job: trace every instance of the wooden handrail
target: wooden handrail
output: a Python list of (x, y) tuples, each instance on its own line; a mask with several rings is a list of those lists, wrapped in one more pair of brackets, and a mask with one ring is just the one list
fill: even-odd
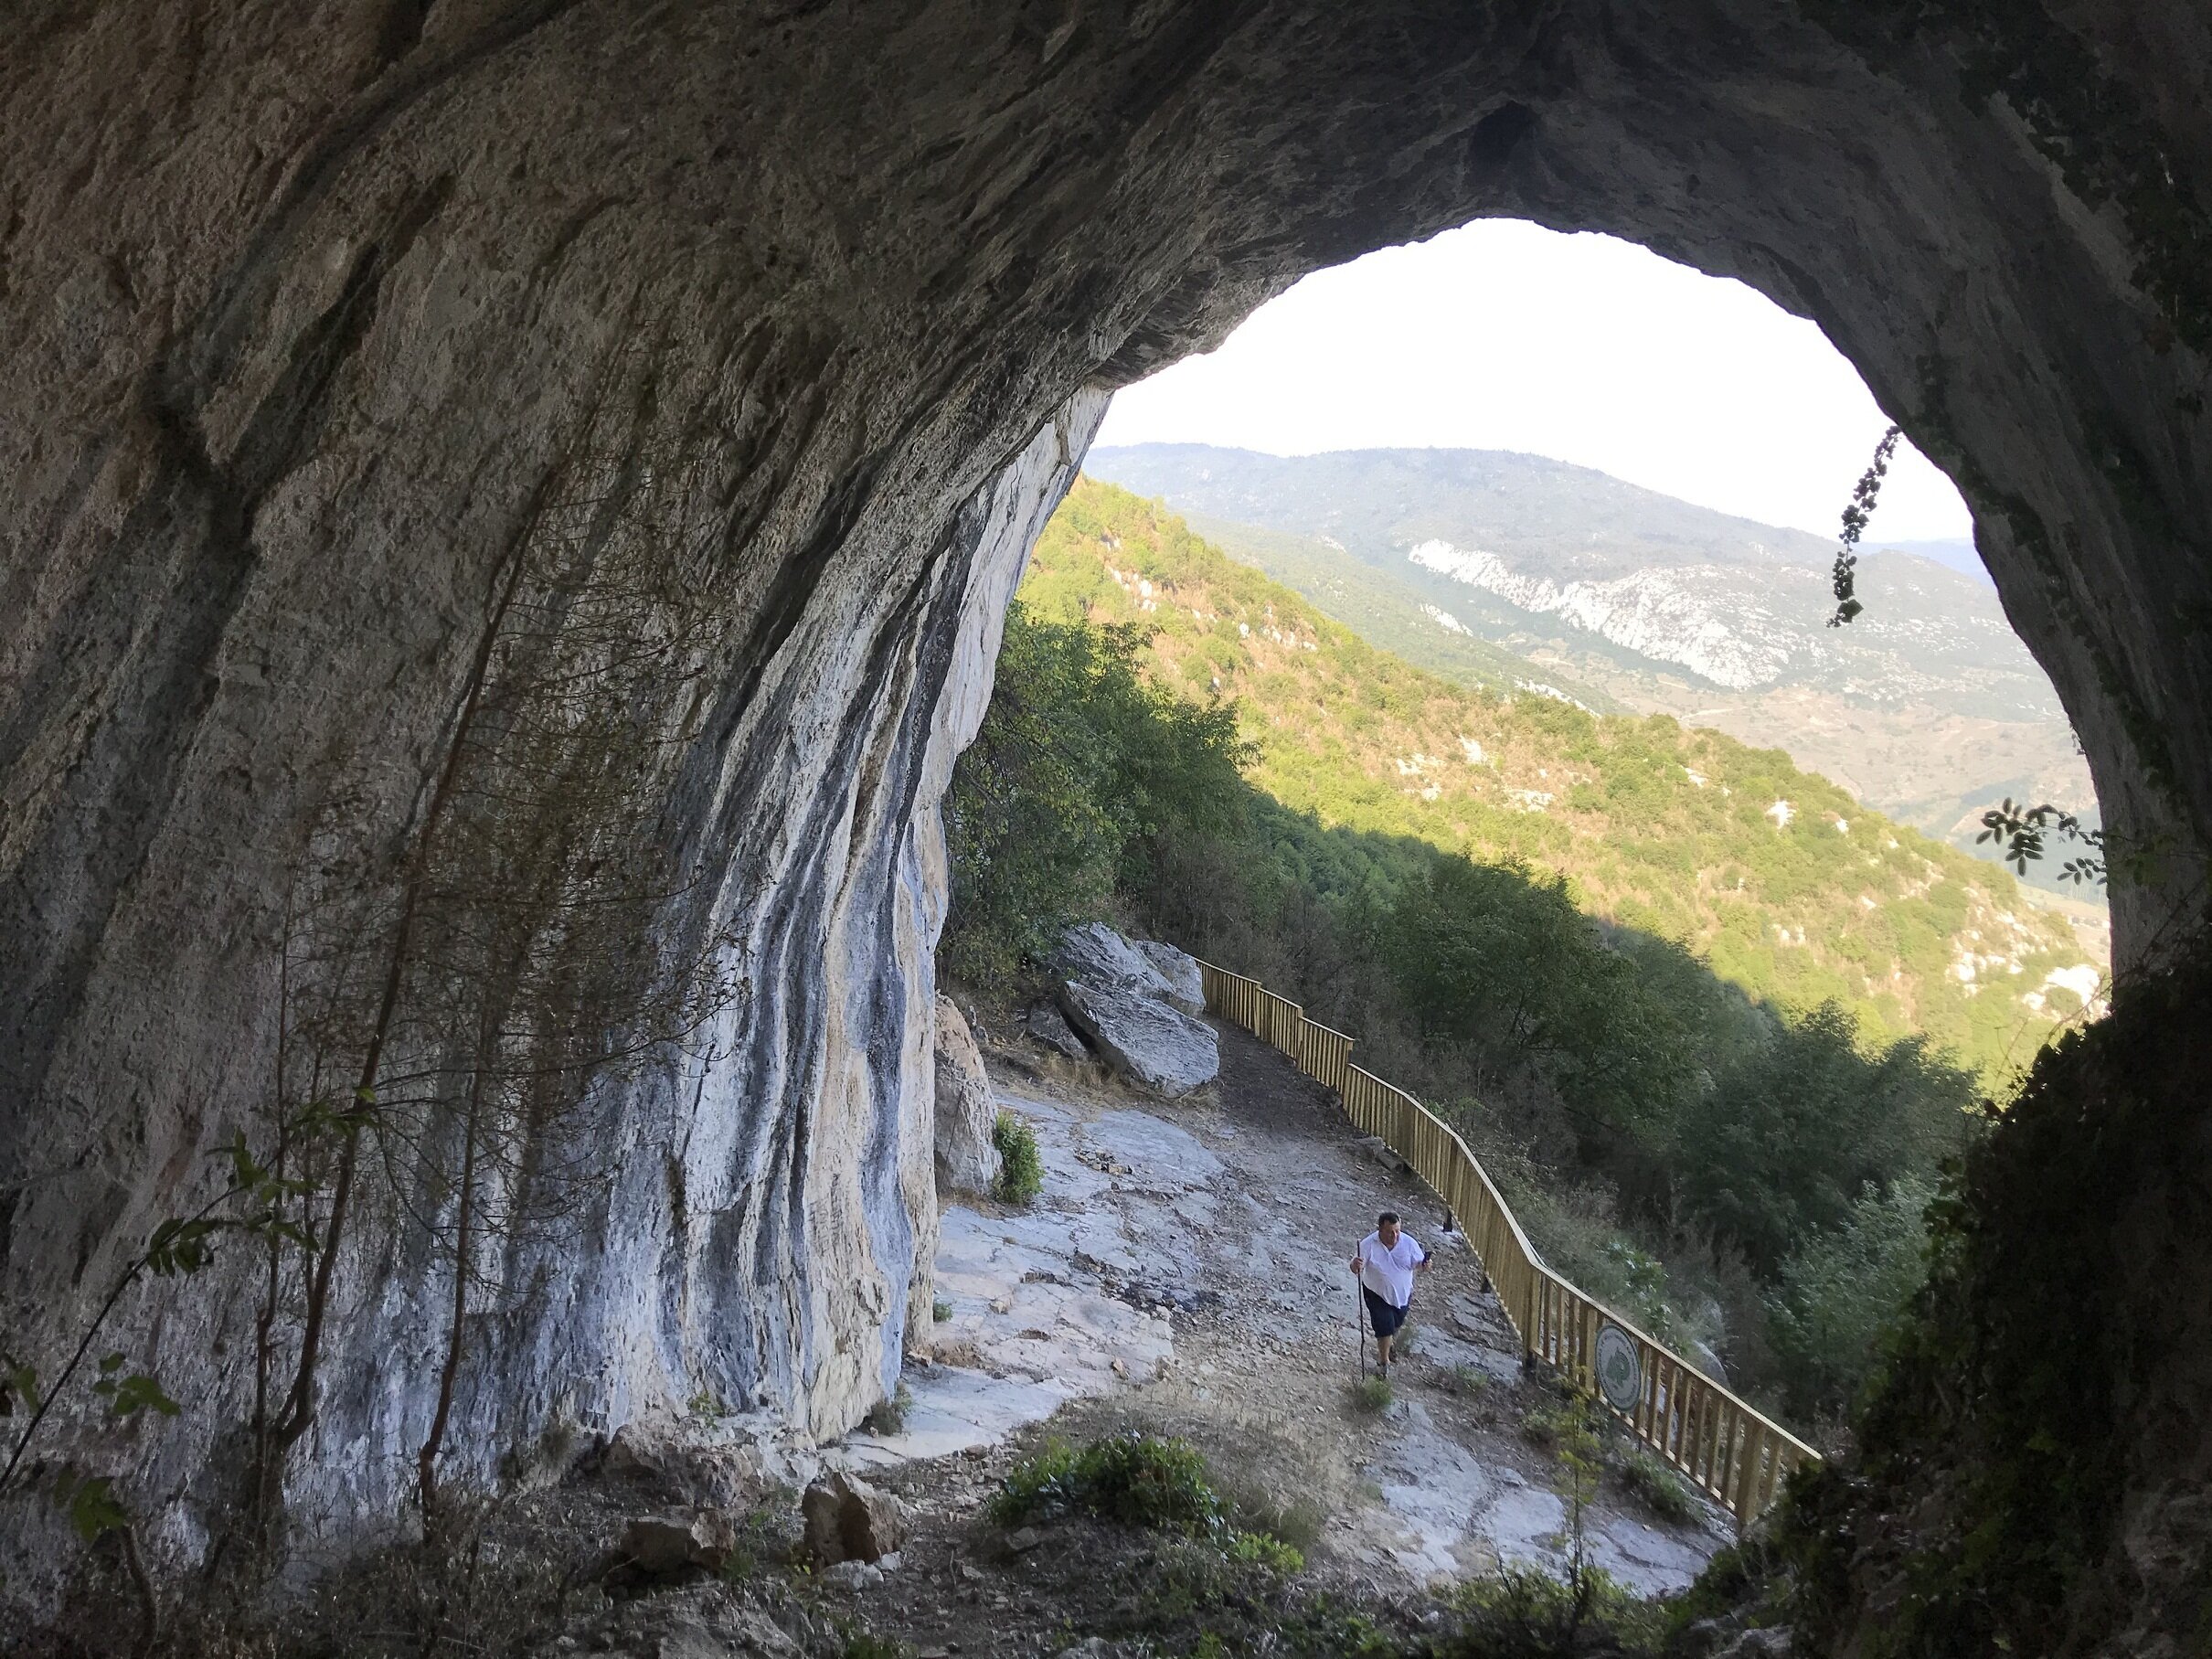
[(1771, 1504), (1794, 1469), (1821, 1462), (1815, 1450), (1545, 1264), (1478, 1160), (1455, 1131), (1409, 1095), (1350, 1062), (1353, 1037), (1305, 1018), (1302, 1007), (1252, 980), (1200, 960), (1207, 1008), (1279, 1048), (1307, 1074), (1335, 1092), (1355, 1127), (1379, 1137), (1420, 1176), (1459, 1222), (1529, 1357), (1546, 1364), (1601, 1402), (1635, 1437), (1733, 1515), (1740, 1528)]

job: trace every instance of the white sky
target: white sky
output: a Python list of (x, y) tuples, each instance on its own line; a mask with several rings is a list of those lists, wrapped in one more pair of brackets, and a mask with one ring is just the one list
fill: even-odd
[[(1677, 266), (1632, 243), (1596, 234), (1562, 235), (1523, 221), (1485, 220), (1312, 275), (1252, 315), (1217, 353), (1186, 359), (1115, 397), (1098, 442), (1199, 441), (1287, 455), (1350, 448), (1438, 446), (1523, 451), (1579, 463), (1702, 505), (1829, 536), (1888, 421), (1852, 367), (1812, 323), (1790, 315), (1749, 287)], [(1970, 513), (1948, 478), (1906, 444), (1888, 475), (1866, 542), (1972, 536)]]

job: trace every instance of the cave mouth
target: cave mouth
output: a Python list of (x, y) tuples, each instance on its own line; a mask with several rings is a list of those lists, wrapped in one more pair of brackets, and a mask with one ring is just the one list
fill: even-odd
[[(1489, 616), (1486, 637), (1520, 639), (1558, 665), (1616, 647), (1639, 659), (1605, 707), (1669, 715), (1789, 753), (1808, 771), (1842, 781), (1859, 803), (1994, 863), (2019, 846), (1984, 835), (1989, 811), (2048, 803), (2035, 856), (2012, 861), (2033, 899), (2054, 894), (2098, 933), (2104, 909), (2095, 787), (2057, 691), (2000, 608), (1956, 484), (1904, 438), (1882, 460), (1873, 513), (1856, 526), (1854, 557), (1867, 560), (1863, 625), (1837, 632), (1831, 571), (1840, 526), (1890, 421), (1854, 367), (1813, 324), (1736, 280), (1710, 276), (1612, 237), (1493, 218), (1309, 274), (1253, 312), (1213, 351), (1186, 357), (1117, 392), (1085, 463), (1088, 472), (1200, 515), (1231, 537), (1260, 532), (1357, 539), (1356, 567), (1416, 580), (1439, 627), (1463, 630), (1452, 601), (1513, 606), (1517, 627)], [(1399, 454), (1413, 495), (1389, 524), (1382, 482), (1355, 478), (1353, 452)], [(1482, 505), (1479, 492), (1537, 494), (1562, 491), (1554, 542), (1527, 508)], [(1455, 493), (1420, 494), (1423, 462), (1474, 468)], [(1633, 499), (1647, 501), (1648, 537), (1638, 540)], [(1507, 471), (1510, 456), (1565, 464)], [(1610, 513), (1589, 491), (1616, 490)]]
[[(707, 1392), (838, 1432), (894, 1380), (928, 1258), (926, 1029), (943, 875), (933, 807), (985, 697), (1006, 592), (1115, 388), (1211, 344), (1303, 273), (1486, 216), (1617, 234), (1812, 317), (1969, 502), (2005, 611), (2065, 701), (2132, 877), (2113, 889), (2116, 961), (2137, 969), (2199, 921), (2212, 823), (2212, 431), (2207, 431), (2207, 31), (2188, 7), (1755, 5), (1465, 8), (1403, 3), (760, 9), (724, 4), (361, 7), (282, 38), (207, 26), (197, 6), (100, 1), (36, 19), (0, 69), (0, 122), (21, 156), (5, 208), (0, 519), (0, 1147), (10, 1349), (66, 1354), (162, 1223), (222, 1196), (217, 1148), (260, 1133), (287, 1033), (289, 940), (324, 882), (358, 900), (340, 934), (402, 967), (454, 756), (564, 777), (559, 721), (475, 721), (484, 691), (568, 684), (531, 643), (574, 597), (650, 620), (634, 696), (595, 700), (589, 730), (644, 733), (561, 799), (605, 812), (562, 845), (648, 845), (669, 960), (714, 954), (734, 992), (693, 1062), (635, 1066), (593, 1093), (573, 1125), (606, 1176), (565, 1207), (576, 1236), (509, 1252), (452, 1403), (451, 1441), (482, 1470), (555, 1418), (606, 1433)], [(397, 1509), (439, 1396), (432, 1353), (455, 1278), (426, 1163), (375, 1162), (379, 1233), (325, 1243), (336, 1302), (285, 1486), (302, 1514), (359, 1521)], [(115, 1335), (194, 1408), (161, 1434), (120, 1449), (86, 1419), (73, 1445), (163, 1515), (164, 1548), (189, 1557), (251, 1392), (210, 1348), (252, 1339), (236, 1252), (206, 1276), (132, 1280)], [(393, 972), (406, 1018), (336, 1029), (343, 1075), (380, 1079), (386, 1029), (409, 1076), (453, 1075), (436, 987)]]

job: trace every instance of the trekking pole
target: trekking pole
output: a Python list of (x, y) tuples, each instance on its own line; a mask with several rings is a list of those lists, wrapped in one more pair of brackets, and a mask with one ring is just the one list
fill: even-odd
[(1367, 1379), (1367, 1296), (1364, 1295), (1359, 1274), (1352, 1274), (1352, 1301), (1358, 1303), (1358, 1319), (1360, 1325), (1360, 1383)]

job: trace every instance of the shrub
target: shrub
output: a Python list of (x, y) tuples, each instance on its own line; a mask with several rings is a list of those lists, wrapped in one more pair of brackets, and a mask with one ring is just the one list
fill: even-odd
[(1452, 1637), (1434, 1650), (1448, 1659), (1566, 1659), (1593, 1651), (1656, 1655), (1663, 1632), (1661, 1609), (1632, 1595), (1601, 1569), (1586, 1568), (1574, 1579), (1562, 1580), (1535, 1569), (1509, 1568), (1463, 1586), (1452, 1600), (1460, 1624)]
[(1622, 1485), (1640, 1499), (1653, 1513), (1668, 1521), (1686, 1523), (1694, 1519), (1698, 1511), (1687, 1486), (1659, 1457), (1638, 1447), (1623, 1454), (1616, 1469)]
[(1223, 1505), (1210, 1481), (1205, 1457), (1186, 1441), (1127, 1430), (1101, 1438), (1078, 1452), (1057, 1441), (1015, 1467), (990, 1507), (993, 1518), (1005, 1526), (1052, 1514), (1080, 1513), (1119, 1524), (1194, 1537), (1213, 1537), (1223, 1527)]
[(1490, 1387), (1491, 1379), (1487, 1373), (1477, 1367), (1462, 1364), (1452, 1367), (1448, 1373), (1453, 1392), (1464, 1398), (1472, 1399), (1483, 1398)]
[(942, 1298), (934, 1299), (932, 1309), (933, 1319), (935, 1323), (945, 1323), (952, 1318), (955, 1311), (952, 1303)]
[(1524, 1416), (1521, 1426), (1524, 1438), (1533, 1444), (1548, 1451), (1576, 1442), (1590, 1431), (1590, 1409), (1581, 1402), (1569, 1399), (1530, 1409)]
[(1390, 1406), (1394, 1398), (1393, 1388), (1386, 1377), (1371, 1376), (1364, 1378), (1352, 1388), (1352, 1400), (1356, 1409), (1364, 1413), (1373, 1415), (1381, 1413)]
[(1922, 1218), (1937, 1195), (1934, 1182), (1906, 1176), (1885, 1194), (1866, 1186), (1842, 1228), (1814, 1235), (1797, 1249), (1782, 1266), (1779, 1289), (1768, 1298), (1769, 1335), (1794, 1409), (1812, 1414), (1834, 1415), (1849, 1405), (1877, 1353), (1885, 1329), (1895, 1322), (1925, 1276), (1926, 1228)]
[(911, 1404), (911, 1394), (907, 1385), (901, 1381), (893, 1395), (877, 1403), (863, 1420), (863, 1427), (869, 1433), (880, 1436), (897, 1435), (904, 1430), (908, 1410)]
[(1298, 1548), (1270, 1534), (1260, 1532), (1238, 1532), (1231, 1535), (1226, 1551), (1229, 1558), (1239, 1565), (1259, 1566), (1277, 1574), (1289, 1575), (1303, 1570), (1305, 1558)]
[(1003, 1202), (1025, 1207), (1036, 1198), (1042, 1187), (1042, 1164), (1034, 1130), (1026, 1121), (1011, 1111), (1001, 1110), (996, 1116), (992, 1134), (993, 1143), (1000, 1155), (1001, 1166), (993, 1186), (994, 1196)]

